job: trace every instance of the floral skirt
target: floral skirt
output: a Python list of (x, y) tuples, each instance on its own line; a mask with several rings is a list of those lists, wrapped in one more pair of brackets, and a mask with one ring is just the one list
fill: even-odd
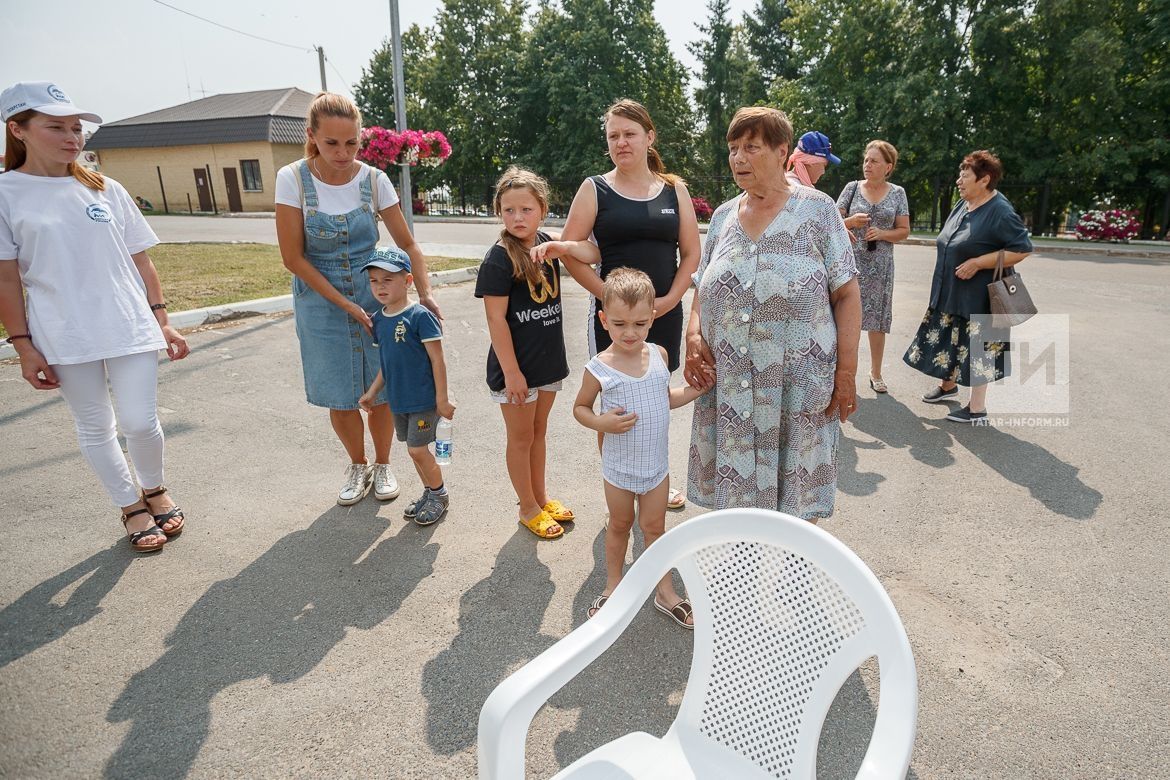
[[(990, 331), (981, 323), (960, 315), (938, 312), (928, 309), (912, 342), (902, 359), (906, 364), (927, 375), (966, 386), (978, 386), (994, 382), (1010, 375), (1009, 344), (1009, 332), (1005, 330)], [(982, 348), (973, 354), (971, 348), (972, 337)], [(996, 341), (979, 341), (980, 337), (995, 336)]]

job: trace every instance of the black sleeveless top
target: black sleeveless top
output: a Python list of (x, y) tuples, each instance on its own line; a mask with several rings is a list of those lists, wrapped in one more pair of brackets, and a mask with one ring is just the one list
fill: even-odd
[(657, 296), (665, 295), (671, 289), (677, 270), (678, 241), (680, 228), (678, 196), (673, 186), (665, 183), (658, 195), (648, 200), (630, 199), (616, 192), (602, 175), (591, 177), (596, 189), (597, 213), (592, 231), (601, 253), (601, 275), (603, 279), (615, 268), (628, 267), (644, 271), (652, 280)]
[[(616, 192), (601, 175), (591, 177), (595, 187), (597, 199), (597, 214), (592, 231), (602, 258), (600, 270), (603, 279), (615, 268), (626, 267), (642, 270), (650, 277), (657, 297), (668, 293), (676, 277), (680, 223), (677, 194), (674, 187), (666, 184), (654, 198), (642, 200), (628, 198)], [(681, 341), (683, 325), (683, 310), (681, 302), (670, 311), (659, 315), (652, 324), (646, 341), (664, 347), (668, 354), (668, 368), (672, 373), (681, 364)], [(590, 355), (607, 348), (611, 342), (597, 315), (602, 307), (601, 301), (593, 298)]]

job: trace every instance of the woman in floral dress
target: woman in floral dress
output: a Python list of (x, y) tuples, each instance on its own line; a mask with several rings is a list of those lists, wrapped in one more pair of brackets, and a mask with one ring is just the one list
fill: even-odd
[(897, 162), (897, 150), (886, 141), (874, 140), (867, 144), (863, 164), (863, 180), (848, 183), (838, 198), (837, 205), (855, 240), (854, 249), (859, 270), (862, 308), (862, 329), (868, 333), (871, 363), (869, 385), (876, 393), (885, 393), (889, 390), (883, 378), (882, 369), (886, 336), (891, 330), (894, 277), (893, 244), (904, 240), (910, 233), (908, 203), (904, 189), (887, 181)]
[(857, 273), (848, 233), (831, 198), (813, 188), (790, 185), (783, 169), (792, 141), (792, 127), (783, 113), (772, 108), (755, 107), (738, 110), (728, 130), (729, 159), (736, 182), (745, 192), (715, 210), (695, 281), (697, 286), (688, 327), (685, 377), (692, 386), (715, 388), (696, 402), (689, 459), (688, 497), (707, 508), (754, 507), (778, 510), (812, 521), (831, 515), (835, 501), (840, 424), (856, 409), (855, 379), (861, 312)]
[(1010, 334), (1007, 330), (991, 331), (987, 315), (991, 311), (987, 287), (992, 281), (999, 251), (1003, 250), (1005, 269), (1020, 262), (1033, 252), (1028, 230), (1008, 200), (995, 189), (1004, 171), (998, 158), (984, 149), (964, 157), (956, 184), (961, 198), (949, 216), (936, 241), (937, 255), (929, 305), (914, 339), (903, 358), (907, 364), (925, 374), (940, 379), (941, 383), (921, 398), (930, 404), (958, 399), (958, 384), (971, 387), (968, 405), (948, 413), (947, 420), (981, 426), (987, 423), (986, 402), (988, 384), (1009, 375), (1010, 365), (1007, 352)]

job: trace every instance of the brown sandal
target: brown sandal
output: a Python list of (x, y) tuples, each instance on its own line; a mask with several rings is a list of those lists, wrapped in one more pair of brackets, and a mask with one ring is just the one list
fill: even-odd
[(588, 609), (588, 617), (591, 618), (597, 614), (597, 613), (606, 602), (608, 600), (608, 596), (602, 595), (595, 598)]
[(669, 609), (663, 605), (655, 598), (654, 605), (656, 609), (666, 615), (686, 630), (694, 630), (694, 625), (687, 622), (687, 618), (692, 616), (694, 610), (688, 600), (683, 599), (675, 605)]
[[(157, 524), (146, 530), (134, 532), (129, 532), (129, 544), (136, 552), (147, 553), (161, 551), (166, 542), (167, 536)], [(125, 528), (131, 517), (144, 513), (151, 514), (147, 506), (122, 515), (122, 521)], [(139, 544), (144, 540), (152, 540), (157, 537), (161, 537), (161, 541)]]
[[(183, 510), (177, 506), (161, 514), (152, 514), (156, 524), (168, 538), (177, 536), (182, 533), (185, 517)], [(158, 497), (166, 493), (168, 488), (162, 486), (150, 493), (142, 492), (144, 502), (149, 507), (149, 499)], [(169, 530), (165, 527), (165, 523), (172, 523), (178, 521), (178, 526), (172, 526)]]

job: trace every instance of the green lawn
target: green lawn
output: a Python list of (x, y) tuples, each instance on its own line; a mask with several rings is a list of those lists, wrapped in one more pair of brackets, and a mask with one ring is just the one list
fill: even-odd
[[(277, 246), (262, 244), (161, 244), (148, 251), (159, 272), (170, 313), (290, 293), (290, 273), (283, 267)], [(476, 265), (479, 260), (464, 258), (428, 257), (428, 270), (432, 272)], [(0, 326), (0, 339), (8, 334)]]

